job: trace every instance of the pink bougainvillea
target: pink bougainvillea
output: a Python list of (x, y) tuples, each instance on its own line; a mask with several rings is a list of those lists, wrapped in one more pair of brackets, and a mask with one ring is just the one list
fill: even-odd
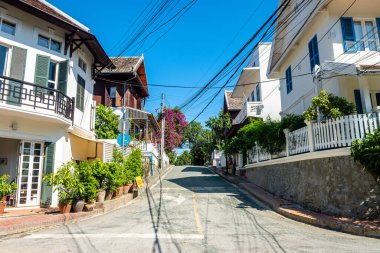
[[(180, 110), (176, 108), (173, 109), (167, 108), (164, 109), (165, 123), (165, 134), (164, 138), (165, 144), (165, 152), (172, 152), (176, 148), (180, 147), (183, 142), (183, 135), (188, 124), (185, 116)], [(153, 133), (153, 137), (157, 139), (159, 144), (161, 140), (161, 132)], [(159, 117), (159, 121), (160, 119), (163, 117)]]

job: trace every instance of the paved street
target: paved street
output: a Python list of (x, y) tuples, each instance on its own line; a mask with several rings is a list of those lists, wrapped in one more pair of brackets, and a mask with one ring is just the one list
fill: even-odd
[(94, 218), (72, 225), (1, 239), (0, 244), (0, 252), (5, 253), (11, 252), (38, 253), (85, 252), (195, 252), (380, 252), (380, 240), (350, 235), (322, 229), (300, 223), (284, 218), (261, 205), (218, 176), (203, 167), (176, 167), (166, 175), (164, 179), (141, 197), (133, 201), (127, 206), (106, 215)]

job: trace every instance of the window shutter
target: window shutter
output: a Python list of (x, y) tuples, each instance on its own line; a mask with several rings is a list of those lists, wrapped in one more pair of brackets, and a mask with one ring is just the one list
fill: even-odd
[(292, 84), (292, 78), (291, 67), (289, 67), (286, 71), (286, 79), (287, 89), (287, 93), (290, 93), (292, 90), (293, 89)]
[(314, 58), (313, 42), (312, 40), (308, 43), (309, 53), (310, 60), (311, 72), (315, 71), (314, 70), (315, 63)]
[(378, 37), (380, 41), (380, 18), (376, 18), (376, 23), (377, 25)]
[(362, 114), (363, 113), (362, 102), (361, 97), (360, 90), (354, 90), (354, 94), (356, 106), (356, 109), (358, 114)]
[(357, 47), (355, 42), (356, 40), (355, 36), (355, 32), (353, 18), (351, 17), (342, 17), (341, 20), (342, 31), (343, 35), (344, 51), (349, 52), (357, 52)]
[[(12, 54), (10, 72), (10, 77), (13, 78), (23, 81), (24, 81), (27, 54), (27, 50), (22, 48), (16, 47), (14, 46), (12, 49)], [(23, 86), (23, 84), (19, 82), (13, 81), (9, 81), (10, 88), (8, 96), (8, 102), (11, 104), (15, 105), (19, 105), (21, 101), (21, 93)]]
[(35, 83), (41, 86), (47, 87), (48, 82), (48, 78), (49, 68), (50, 58), (46, 56), (38, 55), (37, 56), (36, 60), (35, 73)]
[[(55, 147), (55, 143), (52, 143), (49, 142), (45, 143), (45, 156), (44, 165), (43, 176), (54, 172), (54, 167)], [(52, 200), (52, 194), (53, 190), (52, 186), (47, 185), (47, 183), (43, 181), (42, 188), (41, 197), (41, 201), (42, 205), (50, 205)]]
[(68, 77), (69, 61), (64, 61), (59, 63), (58, 83), (58, 90), (65, 94), (67, 94), (67, 81)]

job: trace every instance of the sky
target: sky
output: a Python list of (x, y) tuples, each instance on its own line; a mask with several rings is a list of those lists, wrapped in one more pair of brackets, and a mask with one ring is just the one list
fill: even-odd
[[(125, 52), (124, 56), (139, 55), (144, 54), (148, 83), (153, 84), (184, 86), (202, 86), (215, 75), (255, 32), (277, 7), (278, 0), (198, 0), (196, 4), (188, 11), (170, 31), (156, 43), (155, 42), (161, 34), (153, 34), (142, 49), (138, 51)], [(133, 23), (147, 6), (157, 0), (110, 0), (106, 1), (96, 0), (47, 0), (52, 4), (68, 14), (91, 29), (109, 55), (114, 56), (120, 52), (115, 46), (126, 32), (131, 31)], [(165, 105), (170, 107), (179, 106), (194, 93), (197, 89), (166, 88), (149, 86), (150, 96), (148, 100), (146, 109), (154, 113), (160, 106), (160, 97), (163, 92), (165, 96)], [(196, 121), (204, 123), (209, 117), (217, 115), (223, 106), (223, 92), (221, 92), (212, 104)], [(216, 91), (208, 92), (200, 101), (184, 112), (189, 122), (195, 117)]]

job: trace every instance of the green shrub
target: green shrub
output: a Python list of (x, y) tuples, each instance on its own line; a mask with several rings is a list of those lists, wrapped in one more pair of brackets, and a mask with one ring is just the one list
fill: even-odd
[(74, 167), (76, 168), (74, 169), (78, 170), (79, 181), (83, 184), (83, 192), (82, 196), (76, 196), (80, 199), (84, 199), (87, 203), (91, 203), (95, 201), (99, 184), (98, 181), (95, 176), (94, 173), (93, 167), (91, 163), (87, 161), (82, 161)]
[(305, 121), (305, 119), (303, 115), (300, 115), (288, 114), (281, 118), (281, 127), (284, 131), (284, 129), (289, 129), (291, 132), (306, 126)]
[(113, 113), (112, 108), (103, 105), (99, 105), (96, 109), (95, 131), (97, 138), (102, 139), (116, 139), (119, 133), (118, 126), (120, 121), (118, 116), (117, 115)]
[(102, 190), (106, 189), (106, 184), (108, 173), (109, 173), (107, 164), (98, 159), (91, 163), (92, 171), (93, 171), (93, 175), (97, 181), (97, 188), (98, 190)]
[(143, 164), (142, 160), (143, 158), (143, 154), (140, 149), (134, 149), (129, 156), (125, 159), (124, 166), (128, 170), (130, 171), (133, 179), (139, 176), (143, 176), (144, 173), (143, 168)]
[(312, 104), (303, 114), (306, 120), (317, 120), (318, 116), (318, 109), (324, 119), (334, 119), (342, 116), (354, 114), (355, 110), (355, 105), (352, 103), (347, 101), (345, 98), (336, 96), (332, 93), (328, 94), (325, 90), (322, 90), (319, 96), (312, 98)]
[(79, 171), (74, 168), (74, 164), (71, 162), (64, 164), (58, 169), (56, 173), (52, 173), (45, 176), (43, 180), (47, 182), (47, 184), (54, 187), (54, 191), (58, 191), (58, 197), (60, 203), (65, 204), (72, 203), (73, 200), (78, 198), (84, 195), (84, 185), (80, 182), (79, 177)]
[(104, 165), (107, 168), (108, 172), (106, 175), (105, 186), (106, 184), (106, 190), (111, 192), (112, 191), (113, 192), (117, 190), (117, 188), (123, 185), (123, 174), (122, 167), (121, 165), (113, 161), (109, 163), (104, 163)]
[(10, 177), (10, 175), (6, 174), (0, 176), (0, 202), (2, 202), (2, 198), (6, 196), (8, 196), (14, 194), (17, 189), (17, 186), (15, 182), (11, 182), (11, 183), (8, 182)]
[(366, 170), (374, 177), (377, 182), (380, 182), (380, 129), (378, 129), (372, 134), (368, 134), (364, 140), (355, 140), (352, 145), (351, 150), (351, 154), (355, 161), (359, 161), (361, 164), (365, 166)]

